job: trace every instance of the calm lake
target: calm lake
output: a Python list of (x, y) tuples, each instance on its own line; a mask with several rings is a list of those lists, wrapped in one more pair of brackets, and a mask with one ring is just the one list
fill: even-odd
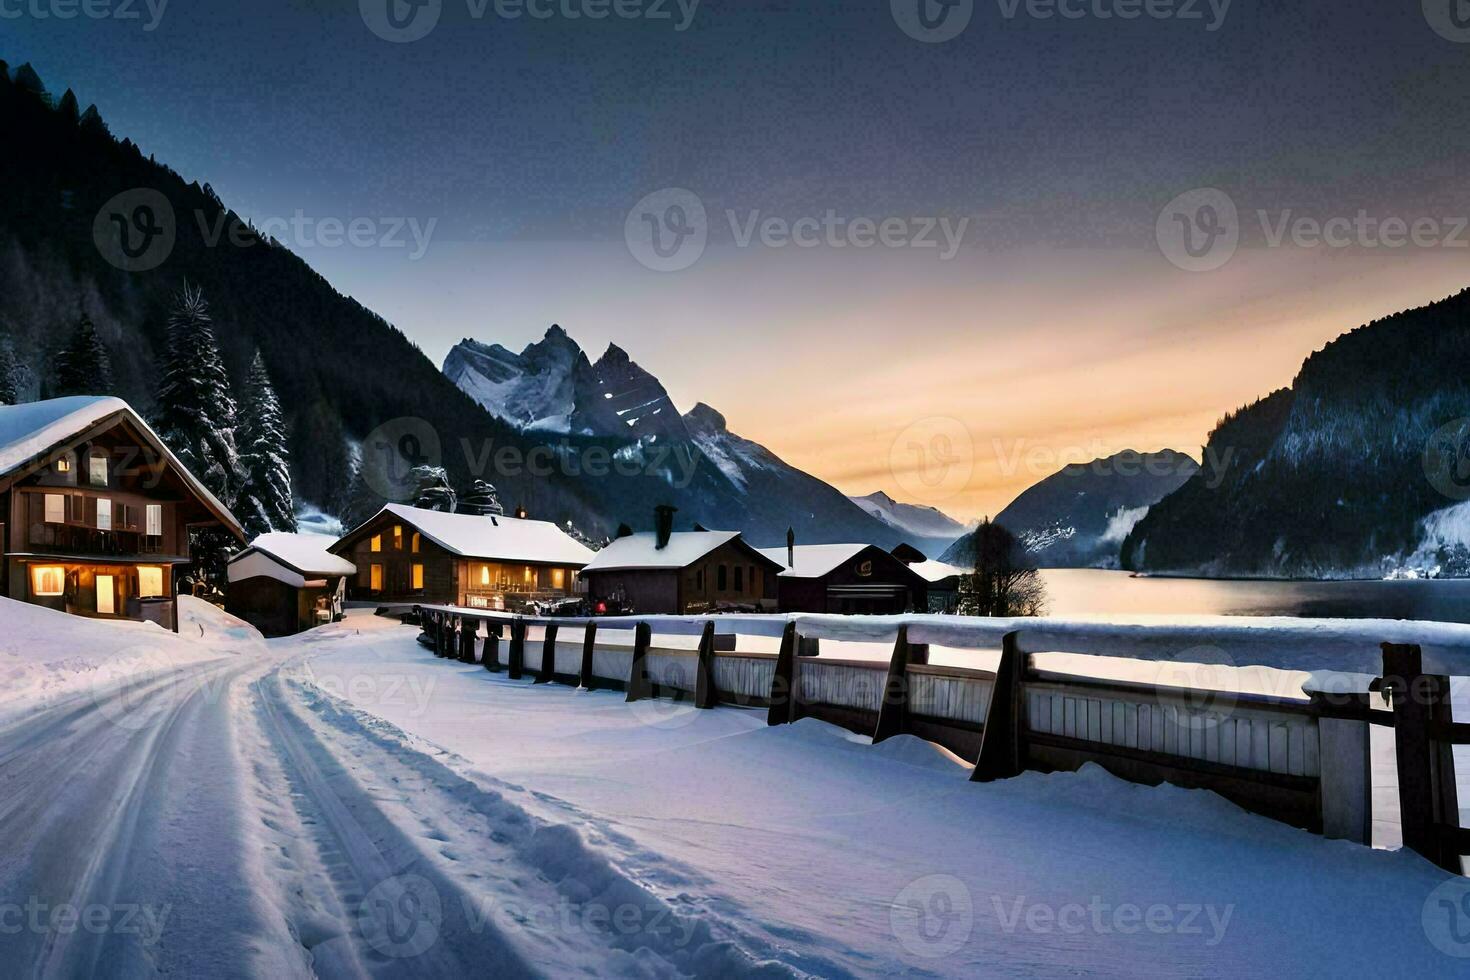
[(1228, 580), (1135, 577), (1126, 572), (1084, 569), (1043, 570), (1049, 597), (1048, 614), (1056, 616), (1091, 615), (1178, 614), (1406, 619), (1470, 623), (1470, 580), (1367, 581), (1331, 582)]

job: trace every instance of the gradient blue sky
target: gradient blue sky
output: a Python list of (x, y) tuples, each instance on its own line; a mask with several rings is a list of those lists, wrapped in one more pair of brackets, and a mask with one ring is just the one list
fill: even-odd
[[(704, 399), (726, 414), (733, 428), (852, 493), (881, 489), (967, 517), (993, 512), (1045, 472), (1095, 451), (1172, 446), (1194, 453), (1218, 415), (1289, 380), (1305, 354), (1356, 323), (1453, 292), (1470, 281), (1470, 248), (1270, 247), (1255, 213), (1444, 219), (1470, 213), (1470, 45), (1438, 35), (1418, 3), (1234, 0), (1217, 31), (1203, 19), (1037, 19), (996, 0), (976, 2), (969, 28), (945, 44), (920, 44), (897, 27), (888, 0), (703, 2), (682, 33), (670, 21), (471, 18), (464, 0), (446, 0), (438, 27), (416, 43), (389, 44), (368, 30), (356, 0), (173, 0), (152, 32), (138, 20), (37, 18), (28, 11), (52, 0), (0, 0), (0, 58), (33, 64), (50, 87), (96, 103), (111, 126), (250, 217), (412, 218), (437, 224), (421, 259), (402, 249), (292, 246), (336, 285), (394, 321), (437, 362), (462, 335), (519, 348), (559, 321), (594, 355), (614, 341), (662, 378), (682, 409)], [(948, 262), (929, 250), (738, 247), (726, 211), (740, 216), (969, 219), (965, 246)], [(655, 273), (636, 262), (623, 242), (624, 217), (643, 196), (666, 186), (692, 189), (711, 214), (709, 249), (685, 272)], [(1222, 188), (1241, 210), (1241, 251), (1216, 272), (1183, 272), (1160, 254), (1154, 223), (1171, 198), (1197, 187)], [(906, 445), (957, 432), (966, 476), (938, 486), (910, 472)]]

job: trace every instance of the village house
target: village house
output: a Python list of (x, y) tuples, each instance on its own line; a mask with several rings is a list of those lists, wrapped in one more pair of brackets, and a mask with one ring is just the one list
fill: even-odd
[(151, 429), (124, 401), (109, 397), (70, 397), (0, 408), (0, 550), (0, 593), (15, 599), (82, 616), (153, 621), (177, 630), (176, 593), (178, 571), (190, 563), (189, 534), (194, 528), (219, 528), (243, 543), (244, 533), (236, 519), (174, 456)]
[(740, 532), (700, 530), (673, 532), (673, 507), (656, 508), (656, 530), (651, 533), (636, 533), (618, 538), (597, 554), (584, 570), (593, 612), (634, 612), (644, 614), (680, 614), (728, 611), (775, 611), (778, 600), (776, 579), (781, 567), (742, 539)]
[(341, 620), (347, 580), (357, 572), (352, 563), (327, 551), (336, 540), (328, 536), (277, 532), (260, 535), (229, 562), (226, 610), (256, 627), (263, 635), (271, 637), (293, 635), (317, 625)]
[(907, 544), (900, 544), (891, 551), (894, 556), (908, 565), (911, 570), (928, 582), (928, 612), (935, 613), (953, 614), (957, 611), (961, 581), (965, 575), (972, 574), (968, 570), (939, 561), (930, 559), (917, 549)]
[(860, 544), (824, 544), (797, 546), (789, 535), (786, 549), (763, 549), (763, 553), (782, 568), (779, 577), (779, 608), (782, 613), (799, 612), (845, 614), (895, 614), (928, 610), (928, 581), (913, 571), (908, 564), (876, 545)]
[(379, 513), (342, 537), (328, 550), (354, 564), (356, 572), (347, 585), (347, 599), (390, 604), (442, 604), (518, 612), (537, 604), (565, 599), (577, 593), (580, 571), (592, 560), (593, 552), (553, 523), (506, 516), (451, 513), (389, 503)]

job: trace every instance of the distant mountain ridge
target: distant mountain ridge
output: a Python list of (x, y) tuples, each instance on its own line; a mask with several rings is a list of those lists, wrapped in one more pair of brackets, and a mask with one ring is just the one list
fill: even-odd
[(961, 537), (974, 528), (974, 523), (966, 525), (950, 517), (935, 507), (900, 503), (881, 490), (867, 495), (849, 497), (855, 504), (882, 522), (912, 536), (914, 544), (927, 552), (941, 553)]
[[(1118, 567), (1119, 549), (1130, 529), (1155, 505), (1199, 472), (1199, 465), (1187, 455), (1168, 449), (1152, 453), (1127, 450), (1083, 464), (1070, 465), (1032, 485), (993, 519), (1013, 533), (1038, 567)], [(973, 561), (968, 539), (962, 539), (941, 558), (945, 561), (966, 566)]]

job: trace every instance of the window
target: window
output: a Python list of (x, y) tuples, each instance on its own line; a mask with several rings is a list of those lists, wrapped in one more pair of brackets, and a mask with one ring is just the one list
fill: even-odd
[(480, 566), (480, 582), (481, 586), (487, 587), (491, 585), (491, 578), (490, 567), (488, 564)]
[(734, 571), (734, 590), (738, 593), (744, 593), (744, 566), (735, 566)]
[(55, 471), (60, 474), (67, 474), (71, 472), (72, 468), (72, 462), (69, 455), (64, 455), (55, 461)]
[(384, 572), (384, 566), (381, 564), (372, 564), (370, 567), (370, 589), (375, 592), (381, 592), (383, 588)]
[(412, 588), (415, 592), (424, 590), (425, 566), (421, 563), (414, 563), (412, 566)]
[(116, 585), (114, 575), (98, 574), (95, 579), (96, 612), (102, 615), (112, 615), (116, 613), (115, 604)]
[(717, 567), (717, 590), (724, 591), (727, 589), (727, 566), (722, 564)]
[(143, 598), (164, 596), (164, 581), (162, 568), (153, 566), (141, 566), (138, 568), (139, 584), (138, 595)]
[(393, 544), (394, 550), (401, 551), (403, 548), (403, 526), (395, 525), (393, 529)]
[(113, 520), (112, 501), (107, 498), (97, 498), (97, 510), (96, 525), (99, 530), (112, 530)]
[(552, 569), (552, 587), (559, 590), (565, 588), (565, 570), (560, 568)]
[(753, 593), (757, 591), (757, 572), (755, 566), (749, 566), (747, 573), (747, 579), (750, 590)]
[(161, 537), (163, 533), (162, 527), (163, 523), (162, 504), (148, 504), (146, 508), (146, 534), (150, 536)]
[(704, 571), (702, 567), (695, 573), (695, 587), (696, 591), (703, 592), (704, 588)]
[(45, 494), (45, 523), (51, 523), (60, 524), (65, 522), (66, 499), (64, 495), (58, 494)]
[(63, 595), (65, 591), (65, 569), (60, 566), (33, 566), (31, 570), (32, 590), (32, 595), (36, 597), (58, 597)]
[(382, 536), (379, 534), (372, 537), (370, 541), (370, 550), (374, 553), (380, 553), (382, 550)]
[(89, 482), (95, 486), (108, 486), (108, 458), (104, 455), (90, 455), (89, 460)]
[(411, 549), (412, 553), (416, 554), (420, 552), (421, 542), (421, 535), (417, 532), (413, 532), (411, 539)]

